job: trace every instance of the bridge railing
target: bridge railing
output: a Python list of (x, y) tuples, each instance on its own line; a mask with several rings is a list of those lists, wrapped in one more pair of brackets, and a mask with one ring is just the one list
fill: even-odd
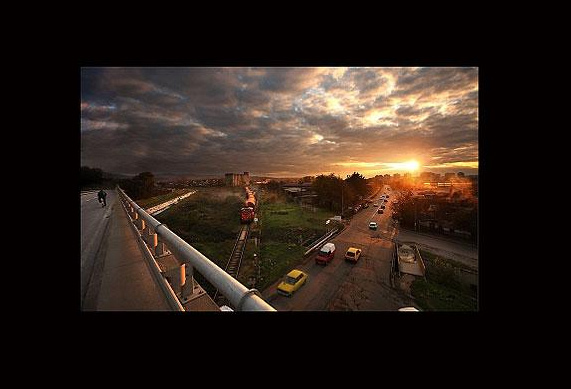
[(261, 294), (255, 289), (249, 289), (227, 273), (217, 265), (170, 230), (166, 225), (161, 223), (149, 214), (132, 200), (118, 185), (117, 191), (121, 199), (127, 207), (127, 211), (139, 229), (144, 232), (146, 241), (155, 251), (155, 256), (160, 256), (169, 251), (173, 253), (179, 261), (183, 261), (192, 276), (194, 267), (215, 287), (224, 295), (233, 306), (236, 311), (276, 311), (273, 307), (261, 298)]

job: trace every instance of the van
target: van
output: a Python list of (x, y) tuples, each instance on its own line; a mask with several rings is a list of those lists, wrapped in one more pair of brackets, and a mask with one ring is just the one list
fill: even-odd
[(323, 265), (325, 265), (330, 262), (333, 258), (335, 253), (336, 248), (334, 244), (332, 243), (326, 243), (319, 251), (317, 256), (315, 259), (315, 263)]

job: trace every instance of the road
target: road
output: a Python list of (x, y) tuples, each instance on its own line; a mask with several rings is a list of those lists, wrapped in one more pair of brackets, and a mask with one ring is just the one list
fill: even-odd
[(477, 246), (466, 243), (453, 241), (423, 233), (419, 233), (408, 230), (400, 229), (396, 238), (400, 241), (407, 242), (415, 242), (419, 248), (432, 252), (435, 254), (458, 261), (476, 270), (478, 269), (478, 251)]
[(97, 191), (84, 192), (80, 195), (81, 209), (81, 257), (80, 261), (81, 267), (81, 279), (82, 301), (85, 295), (92, 273), (96, 256), (111, 215), (112, 209), (116, 199), (116, 194), (114, 190), (106, 190), (107, 194), (106, 202), (108, 206), (104, 207), (98, 202), (97, 195)]
[[(348, 227), (331, 241), (336, 245), (336, 252), (332, 261), (324, 267), (314, 263), (314, 256), (310, 257), (298, 268), (309, 275), (308, 281), (291, 298), (276, 294), (277, 283), (266, 289), (263, 294), (264, 298), (279, 311), (290, 311), (369, 310), (373, 311), (384, 310), (395, 311), (401, 307), (411, 305), (412, 300), (391, 287), (390, 276), (390, 268), (393, 244), (390, 240), (396, 232), (392, 222), (390, 201), (385, 203), (386, 208), (383, 215), (377, 213), (378, 208), (371, 205), (354, 215)], [(344, 254), (349, 247), (356, 247), (362, 249), (362, 256), (355, 265), (344, 260)], [(376, 221), (379, 226), (376, 231), (368, 229), (369, 221)], [(381, 204), (378, 198), (383, 191), (372, 201)]]

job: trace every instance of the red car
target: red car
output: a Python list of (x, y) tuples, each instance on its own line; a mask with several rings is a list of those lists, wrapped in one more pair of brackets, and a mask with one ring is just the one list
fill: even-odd
[(325, 265), (330, 262), (333, 258), (335, 253), (335, 245), (332, 243), (326, 243), (320, 250), (317, 256), (314, 261), (318, 264)]

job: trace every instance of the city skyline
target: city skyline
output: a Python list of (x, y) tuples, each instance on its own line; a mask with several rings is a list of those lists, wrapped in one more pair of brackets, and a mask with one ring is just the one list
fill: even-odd
[(369, 178), (378, 175), (429, 171), (440, 174), (463, 171), (466, 175), (478, 174), (478, 68), (325, 68), (93, 68), (81, 68), (81, 164), (111, 172), (132, 175), (147, 170), (157, 175), (222, 175), (227, 172), (249, 171), (252, 175), (272, 177), (291, 177), (334, 173), (343, 177), (356, 171)]

